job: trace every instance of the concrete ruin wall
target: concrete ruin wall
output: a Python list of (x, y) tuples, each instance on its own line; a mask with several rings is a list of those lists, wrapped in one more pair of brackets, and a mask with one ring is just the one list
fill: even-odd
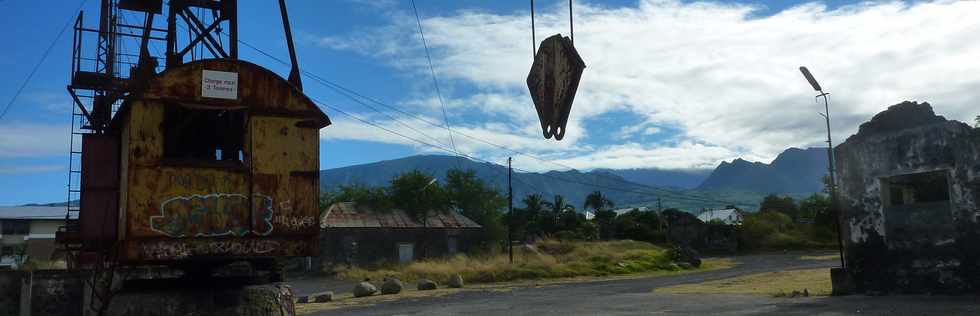
[[(858, 291), (867, 292), (942, 293), (973, 292), (980, 290), (980, 207), (980, 131), (962, 122), (948, 120), (935, 114), (928, 103), (905, 102), (893, 106), (861, 125), (859, 132), (835, 148), (836, 163), (843, 223), (842, 229), (846, 245), (847, 268), (854, 278)], [(892, 179), (921, 179), (907, 175), (924, 173), (944, 178), (948, 189), (948, 201), (921, 203), (912, 198), (906, 201), (892, 202), (907, 196), (916, 196), (902, 191), (900, 197), (893, 197)], [(923, 186), (930, 190), (943, 185), (928, 182), (935, 185)], [(901, 180), (910, 183), (919, 180)]]

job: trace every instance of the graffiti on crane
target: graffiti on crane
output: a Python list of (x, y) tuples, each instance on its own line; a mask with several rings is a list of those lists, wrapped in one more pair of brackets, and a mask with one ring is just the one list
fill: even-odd
[(249, 202), (245, 194), (227, 193), (213, 193), (215, 194), (185, 196), (170, 198), (161, 203), (158, 215), (150, 216), (149, 221), (151, 229), (166, 236), (175, 238), (188, 237), (244, 236), (251, 233), (264, 237), (273, 231), (273, 201), (271, 197), (259, 194), (254, 194), (253, 205), (249, 210)]

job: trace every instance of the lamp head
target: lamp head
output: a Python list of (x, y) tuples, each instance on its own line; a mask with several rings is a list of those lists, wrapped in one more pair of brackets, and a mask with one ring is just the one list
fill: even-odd
[(804, 66), (799, 67), (799, 68), (801, 72), (815, 91), (817, 91), (822, 92), (822, 88), (810, 72), (805, 66)]

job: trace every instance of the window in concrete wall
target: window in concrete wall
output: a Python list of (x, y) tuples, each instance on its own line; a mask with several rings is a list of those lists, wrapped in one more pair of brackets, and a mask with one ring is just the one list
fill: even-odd
[(949, 175), (949, 170), (935, 171), (900, 175), (880, 179), (881, 189), (881, 199), (887, 238), (890, 242), (905, 245), (910, 245), (948, 238), (953, 230)]
[(193, 109), (175, 105), (168, 105), (165, 110), (164, 125), (164, 153), (167, 158), (202, 160), (239, 161), (243, 160), (243, 147), (245, 135), (245, 113), (241, 110)]
[(882, 185), (883, 203), (885, 207), (921, 204), (941, 203), (944, 202), (948, 203), (950, 199), (948, 177), (948, 172), (944, 170), (938, 171), (909, 174), (890, 177), (882, 179)]

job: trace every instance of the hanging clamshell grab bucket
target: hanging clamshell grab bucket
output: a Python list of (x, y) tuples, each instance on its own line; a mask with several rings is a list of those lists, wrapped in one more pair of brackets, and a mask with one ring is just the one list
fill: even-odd
[(542, 41), (534, 57), (534, 61), (526, 80), (533, 102), (538, 114), (544, 137), (548, 139), (554, 136), (556, 140), (561, 140), (564, 135), (570, 111), (585, 64), (574, 47), (570, 38), (556, 34)]

